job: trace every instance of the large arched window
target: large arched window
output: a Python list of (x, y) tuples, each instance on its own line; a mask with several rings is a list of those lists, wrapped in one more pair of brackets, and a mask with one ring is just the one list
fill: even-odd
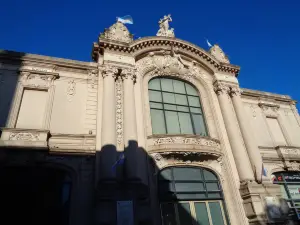
[(206, 136), (207, 132), (202, 109), (198, 91), (191, 85), (185, 82), (179, 80), (167, 78), (155, 78), (149, 81), (149, 95), (151, 112), (152, 130), (153, 134), (196, 134)]
[(282, 194), (282, 197), (287, 200), (288, 204), (291, 209), (290, 212), (289, 217), (294, 220), (300, 220), (300, 173), (298, 172), (277, 172), (272, 175), (272, 179), (274, 184), (276, 184), (280, 185), (281, 190)]
[(183, 225), (187, 224), (202, 225), (223, 225), (228, 224), (223, 199), (223, 195), (219, 181), (215, 174), (205, 169), (197, 167), (171, 167), (161, 171), (158, 180), (158, 189), (163, 225)]

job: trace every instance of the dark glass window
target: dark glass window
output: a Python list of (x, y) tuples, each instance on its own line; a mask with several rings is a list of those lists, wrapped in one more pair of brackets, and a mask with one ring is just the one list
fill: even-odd
[(202, 109), (198, 92), (193, 86), (185, 82), (179, 80), (167, 78), (155, 78), (149, 81), (149, 95), (151, 114), (152, 128), (153, 134), (196, 134), (204, 136), (207, 136), (207, 132)]
[(202, 168), (186, 167), (172, 167), (162, 170), (158, 179), (158, 187), (163, 224), (166, 225), (172, 224), (173, 225), (197, 224), (206, 225), (222, 225), (229, 224), (225, 211), (225, 206), (223, 200), (223, 195), (218, 178), (213, 172)]
[(289, 217), (294, 220), (300, 220), (300, 173), (294, 172), (277, 172), (279, 173), (274, 173), (272, 176), (273, 183), (276, 184), (280, 185), (281, 190), (283, 199), (286, 199), (291, 209), (290, 212)]

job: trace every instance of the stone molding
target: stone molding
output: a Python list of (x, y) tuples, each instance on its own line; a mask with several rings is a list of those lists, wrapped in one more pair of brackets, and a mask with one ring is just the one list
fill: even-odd
[(47, 149), (48, 147), (47, 143), (49, 134), (49, 130), (26, 129), (13, 128), (2, 128), (2, 132), (0, 146), (5, 147), (11, 147), (30, 148)]
[[(162, 46), (171, 46), (176, 47), (181, 51), (187, 52), (189, 54), (195, 55), (205, 62), (208, 66), (218, 71), (229, 73), (233, 75), (237, 76), (239, 71), (239, 67), (237, 66), (220, 62), (213, 56), (197, 46), (185, 41), (178, 39), (171, 39), (167, 37), (144, 37), (146, 38), (141, 38), (134, 41), (129, 44), (125, 45), (121, 45), (114, 43), (104, 41), (106, 40), (102, 40), (98, 43), (94, 43), (93, 52), (92, 56), (95, 61), (97, 61), (100, 49), (116, 51), (130, 53), (135, 56), (138, 54), (142, 54), (142, 50), (144, 51), (148, 48), (162, 48)], [(100, 48), (99, 44), (100, 44), (102, 48)]]
[(276, 148), (277, 154), (278, 152), (279, 157), (285, 160), (291, 160), (296, 159), (300, 160), (300, 147), (286, 146), (277, 146)]
[(217, 95), (224, 94), (228, 94), (228, 95), (230, 94), (230, 90), (231, 90), (230, 84), (224, 82), (216, 81), (214, 84), (214, 90)]
[(242, 91), (239, 87), (235, 86), (231, 87), (230, 91), (230, 95), (233, 97), (234, 96), (241, 96)]
[(53, 153), (68, 154), (94, 154), (96, 150), (96, 137), (95, 135), (67, 134), (51, 134), (51, 136), (49, 139), (49, 151)]
[(99, 70), (91, 69), (93, 70), (88, 70), (88, 77), (91, 82), (91, 87), (94, 88), (95, 88), (96, 84), (97, 86), (98, 71)]

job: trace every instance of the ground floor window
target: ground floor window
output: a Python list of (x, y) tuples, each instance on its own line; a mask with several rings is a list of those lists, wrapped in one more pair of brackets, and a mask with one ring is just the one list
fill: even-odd
[(163, 225), (183, 225), (187, 224), (200, 225), (225, 225), (229, 224), (226, 214), (225, 206), (221, 186), (217, 177), (214, 173), (204, 168), (186, 167), (172, 167), (162, 170), (158, 179), (160, 206)]
[(289, 217), (294, 220), (300, 220), (300, 173), (294, 172), (277, 172), (279, 173), (274, 173), (272, 176), (273, 183), (276, 184), (280, 185), (281, 190), (283, 198), (286, 199), (291, 209)]

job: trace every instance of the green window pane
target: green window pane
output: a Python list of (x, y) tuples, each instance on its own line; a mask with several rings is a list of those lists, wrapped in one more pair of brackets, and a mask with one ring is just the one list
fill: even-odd
[(208, 198), (221, 198), (221, 194), (219, 193), (208, 193)]
[(175, 104), (175, 98), (173, 93), (163, 93), (163, 102), (166, 103), (170, 103)]
[(198, 92), (197, 91), (192, 85), (185, 83), (186, 86), (186, 90), (188, 95), (193, 95), (198, 96)]
[(161, 83), (162, 89), (163, 91), (174, 92), (173, 88), (172, 79), (163, 79), (165, 78), (161, 79)]
[(164, 104), (164, 109), (169, 110), (175, 110), (176, 112), (177, 107), (176, 109), (176, 105), (174, 105)]
[(176, 94), (175, 93), (176, 104), (181, 105), (188, 105), (187, 100), (187, 99), (186, 95)]
[(288, 199), (287, 193), (285, 188), (284, 185), (280, 185), (280, 188), (282, 196), (284, 199)]
[(224, 225), (223, 216), (222, 217), (221, 207), (219, 202), (209, 202), (209, 204), (210, 212), (213, 224), (214, 225)]
[(184, 106), (177, 106), (177, 110), (180, 111), (189, 112), (189, 108)]
[(173, 173), (175, 182), (176, 181), (184, 180), (197, 181), (201, 181), (202, 179), (200, 169), (196, 168), (190, 168), (176, 167), (178, 168), (173, 168)]
[(176, 199), (181, 200), (192, 200), (190, 199), (194, 200), (207, 199), (206, 194), (204, 193), (188, 193), (184, 194), (176, 194)]
[(165, 111), (166, 119), (167, 128), (168, 134), (180, 134), (180, 130), (178, 117), (177, 112), (167, 111)]
[(150, 108), (163, 109), (163, 105), (160, 103), (158, 103), (150, 102)]
[(178, 203), (177, 206), (179, 217), (180, 225), (191, 224), (192, 224), (192, 218), (191, 214), (190, 207), (189, 203)]
[(206, 187), (208, 191), (215, 191), (219, 190), (218, 184), (216, 183), (206, 183)]
[(191, 112), (194, 113), (198, 113), (202, 114), (202, 112), (201, 108), (198, 108), (190, 107)]
[(166, 134), (165, 124), (164, 115), (162, 110), (151, 109), (151, 114), (152, 130), (153, 134)]
[(184, 82), (177, 80), (173, 80), (173, 85), (175, 94), (176, 93), (181, 93), (185, 94), (186, 93), (184, 85)]
[(171, 171), (171, 169), (164, 169), (160, 174), (159, 179), (162, 180), (168, 180), (168, 181), (172, 180)]
[(198, 97), (188, 96), (189, 105), (192, 106), (196, 107), (200, 107), (200, 102)]
[(195, 209), (197, 224), (202, 225), (210, 225), (209, 221), (208, 214), (207, 210), (206, 205), (205, 203), (195, 203), (194, 205)]
[(149, 97), (150, 101), (162, 102), (161, 92), (157, 91), (151, 91), (150, 89), (149, 93)]
[(203, 183), (175, 183), (175, 186), (176, 192), (199, 192), (204, 191), (204, 187)]
[(205, 180), (207, 181), (208, 180), (216, 180), (217, 182), (218, 179), (215, 174), (214, 174), (211, 172), (207, 170), (203, 170)]
[(149, 84), (149, 89), (160, 90), (161, 90), (160, 85), (160, 80), (158, 79), (154, 79), (150, 81)]
[(193, 129), (191, 120), (190, 115), (189, 113), (184, 113), (178, 112), (180, 126), (181, 132), (181, 134), (193, 134)]
[(194, 126), (196, 134), (202, 135), (203, 136), (207, 136), (206, 128), (204, 122), (202, 115), (192, 114)]
[(161, 204), (161, 208), (163, 223), (163, 225), (176, 225), (176, 220), (174, 205), (171, 203), (163, 203), (165, 204)]

